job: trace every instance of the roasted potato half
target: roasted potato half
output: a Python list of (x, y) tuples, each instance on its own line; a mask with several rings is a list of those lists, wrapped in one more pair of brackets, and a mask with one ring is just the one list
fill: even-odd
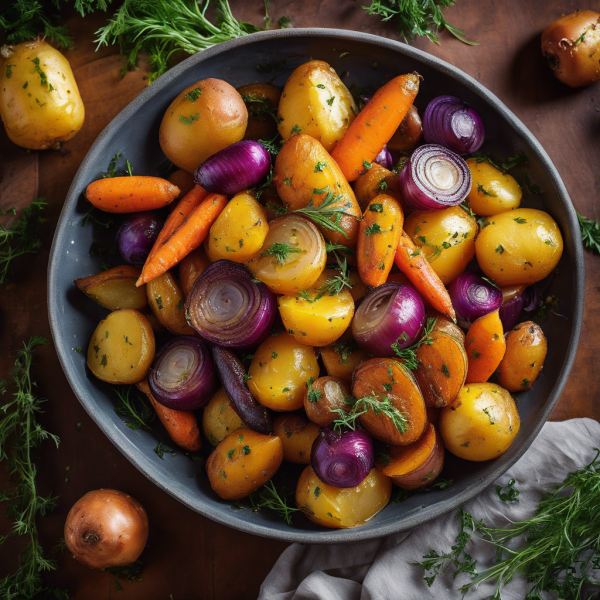
[(137, 288), (135, 284), (141, 273), (138, 268), (126, 265), (113, 268), (94, 275), (78, 279), (74, 281), (77, 288), (101, 306), (111, 310), (128, 309), (143, 310), (148, 306), (145, 284)]

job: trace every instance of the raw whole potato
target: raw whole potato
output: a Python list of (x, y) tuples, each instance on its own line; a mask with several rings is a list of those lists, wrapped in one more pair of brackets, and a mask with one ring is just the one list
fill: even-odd
[(279, 120), (278, 129), (283, 139), (288, 140), (291, 136), (301, 132), (319, 141), (328, 152), (332, 151), (337, 143), (343, 136), (358, 112), (352, 95), (330, 65), (324, 61), (312, 60), (297, 67), (287, 80), (279, 104), (278, 116)]
[(100, 305), (111, 310), (127, 309), (144, 310), (148, 305), (145, 284), (136, 288), (135, 284), (141, 273), (140, 269), (127, 265), (113, 268), (94, 275), (78, 279), (74, 281), (78, 289)]
[(222, 498), (226, 500), (238, 500), (246, 496), (266, 483), (277, 471), (283, 459), (283, 452), (281, 439), (275, 435), (267, 435), (243, 428), (227, 436), (213, 451), (207, 461), (206, 468), (211, 487)]
[(331, 528), (349, 528), (364, 525), (386, 506), (390, 499), (392, 484), (390, 478), (384, 475), (374, 468), (370, 473), (358, 486), (351, 488), (339, 488), (328, 485), (319, 480), (311, 466), (306, 466), (299, 479), (296, 490), (296, 502), (301, 511), (312, 521), (320, 525)]
[(234, 409), (231, 400), (222, 386), (213, 396), (203, 410), (202, 422), (203, 432), (205, 436), (213, 446), (217, 446), (228, 435), (244, 427), (242, 420)]
[(248, 118), (246, 107), (239, 93), (229, 84), (223, 80), (209, 78), (197, 82), (184, 89), (172, 102), (165, 113), (160, 127), (159, 138), (161, 149), (170, 161), (178, 167), (190, 173), (194, 172), (196, 168), (210, 156), (222, 149), (243, 139), (246, 129)]
[(319, 426), (313, 422), (309, 421), (303, 416), (299, 414), (284, 414), (275, 418), (273, 422), (273, 432), (281, 438), (283, 450), (283, 459), (286, 461), (299, 464), (310, 464), (311, 449), (314, 441), (318, 435), (320, 430)]
[(183, 293), (178, 283), (169, 270), (167, 272), (152, 280), (146, 284), (148, 302), (153, 312), (162, 325), (170, 332), (175, 335), (196, 335), (195, 330), (189, 326), (186, 320), (185, 314)]
[(14, 143), (28, 149), (41, 150), (53, 147), (58, 143), (71, 139), (82, 127), (85, 114), (84, 106), (69, 62), (60, 52), (41, 39), (37, 39), (12, 46), (3, 46), (0, 50), (0, 114), (8, 136)]
[(236, 89), (242, 97), (248, 112), (248, 123), (244, 137), (245, 140), (266, 140), (272, 138), (277, 132), (277, 111), (282, 91), (270, 83), (256, 82), (242, 86)]
[(114, 384), (134, 384), (145, 378), (155, 354), (155, 342), (153, 330), (145, 316), (136, 310), (123, 309), (112, 312), (103, 320), (98, 325), (92, 336), (87, 353), (87, 364), (93, 374), (99, 379)]
[(471, 188), (467, 197), (470, 209), (476, 214), (482, 216), (491, 216), (519, 208), (522, 197), (522, 191), (516, 179), (509, 174), (504, 173), (486, 161), (475, 159), (467, 159), (467, 164), (471, 172), (472, 182)]

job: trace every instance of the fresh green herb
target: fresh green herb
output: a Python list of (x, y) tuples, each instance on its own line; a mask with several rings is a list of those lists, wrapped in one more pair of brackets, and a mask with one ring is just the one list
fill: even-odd
[(231, 449), (227, 452), (227, 458), (230, 459), (231, 459), (235, 451), (235, 448)]
[(252, 378), (252, 376), (246, 373), (244, 375), (243, 373), (243, 378), (244, 382), (246, 382)]
[(466, 200), (458, 206), (460, 206), (460, 207), (472, 217), (475, 218), (476, 215), (472, 211), (470, 208), (468, 200)]
[(543, 324), (547, 321), (551, 314), (554, 314), (560, 316), (557, 311), (559, 307), (559, 298), (555, 295), (549, 295), (542, 301), (536, 312), (532, 318), (533, 321), (539, 325)]
[(9, 79), (11, 78), (12, 74), (12, 67), (17, 66), (14, 64), (7, 64), (6, 67), (6, 78)]
[(259, 256), (274, 256), (273, 260), (278, 261), (281, 265), (286, 264), (288, 255), (293, 254), (301, 253), (304, 251), (299, 248), (293, 247), (286, 243), (275, 242), (264, 252)]
[(82, 221), (82, 226), (86, 226), (89, 220), (96, 225), (103, 228), (108, 229), (115, 224), (114, 222), (106, 217), (106, 213), (100, 212), (94, 206), (87, 211)]
[(370, 170), (372, 167), (372, 163), (368, 161), (365, 159), (363, 162), (363, 166), (366, 170)]
[(327, 100), (326, 99), (326, 103), (330, 106), (332, 105), (335, 99), (335, 96), (332, 97)]
[[(343, 199), (342, 195), (335, 196), (329, 189), (329, 185), (325, 188), (319, 189), (314, 189), (309, 204), (304, 208), (293, 211), (308, 217), (318, 225), (332, 231), (342, 234), (347, 238), (348, 236), (344, 229), (339, 224), (343, 215), (354, 216), (346, 213), (344, 209), (351, 206), (350, 201), (346, 202), (342, 207), (329, 208)], [(319, 206), (315, 206), (313, 201), (314, 195), (319, 195), (327, 193), (326, 197)]]
[(445, 362), (442, 366), (441, 371), (447, 378), (450, 378), (450, 373), (446, 363), (445, 365)]
[(172, 449), (165, 445), (164, 445), (162, 441), (153, 449), (153, 450), (161, 460), (164, 460), (164, 452), (172, 452)]
[(159, 310), (163, 310), (162, 297), (160, 296), (155, 296), (155, 302)]
[(504, 161), (500, 161), (488, 154), (476, 152), (471, 155), (471, 158), (474, 158), (478, 164), (482, 162), (487, 162), (504, 173), (506, 173), (514, 167), (527, 163), (527, 157), (524, 152), (520, 152), (508, 158)]
[(495, 251), (496, 252), (500, 254), (502, 254), (504, 251), (503, 245), (499, 244)]
[(312, 385), (316, 379), (312, 376), (306, 383), (308, 390), (307, 397), (308, 401), (312, 403), (317, 402), (321, 399), (322, 395), (320, 391), (312, 389)]
[(366, 228), (364, 232), (367, 237), (378, 234), (382, 233), (386, 233), (392, 231), (393, 225), (390, 229), (386, 230), (382, 230), (379, 224), (375, 223), (372, 224)]
[(493, 197), (497, 197), (496, 194), (493, 194), (487, 191), (481, 184), (477, 184), (477, 191), (481, 193), (486, 196)]
[(290, 136), (293, 136), (294, 134), (298, 135), (302, 130), (303, 129), (299, 128), (298, 124), (295, 124), (290, 133)]
[(362, 7), (371, 15), (379, 15), (384, 22), (397, 17), (397, 29), (407, 42), (417, 36), (426, 36), (435, 43), (439, 42), (437, 35), (441, 31), (445, 30), (467, 45), (476, 45), (480, 43), (467, 40), (463, 31), (453, 26), (445, 19), (442, 8), (454, 5), (455, 0), (372, 0), (371, 5)]
[(12, 271), (12, 261), (25, 254), (37, 252), (43, 244), (37, 235), (37, 228), (46, 221), (41, 214), (47, 205), (45, 198), (39, 198), (32, 201), (30, 206), (23, 209), (21, 217), (11, 226), (0, 225), (0, 284), (6, 283)]
[(590, 220), (583, 216), (577, 213), (584, 247), (594, 253), (600, 254), (600, 223), (594, 220)]
[(406, 367), (412, 370), (416, 370), (418, 367), (418, 359), (415, 351), (423, 344), (431, 345), (433, 341), (430, 336), (435, 326), (437, 319), (435, 318), (428, 318), (426, 322), (423, 335), (421, 339), (413, 345), (403, 349), (400, 348), (400, 343), (406, 341), (407, 337), (405, 333), (398, 338), (396, 342), (392, 344), (392, 348), (398, 357), (402, 359)]
[(275, 359), (279, 356), (278, 355), (274, 350), (272, 353), (272, 358)]
[(344, 57), (349, 55), (351, 53), (349, 52), (342, 52), (339, 56), (339, 58), (344, 58)]
[(495, 424), (495, 420), (489, 409), (491, 407), (487, 407), (482, 409), (484, 413), (488, 416), (490, 423), (490, 425), (494, 425)]
[(292, 525), (292, 515), (300, 510), (292, 506), (293, 502), (284, 491), (278, 491), (275, 486), (272, 480), (271, 480), (257, 491), (249, 496), (253, 511), (258, 511), (264, 508), (270, 509), (284, 519), (287, 524)]
[(473, 349), (472, 352), (473, 357), (477, 359), (478, 358), (481, 356), (480, 353), (479, 353)]
[(481, 280), (482, 279), (494, 287), (498, 289), (500, 289), (499, 285), (492, 279), (484, 276), (481, 276)]
[(145, 396), (139, 392), (135, 386), (130, 385), (128, 386), (113, 386), (114, 391), (118, 397), (118, 401), (114, 409), (117, 414), (125, 417), (125, 425), (133, 430), (140, 429), (150, 429), (150, 424), (155, 416), (155, 412), (147, 401)]
[(521, 383), (520, 386), (523, 388), (527, 388), (530, 382), (531, 381), (527, 378), (524, 378)]
[(292, 185), (291, 184), (291, 179), (289, 178), (285, 178), (284, 180), (284, 184), (288, 186)]
[(383, 211), (383, 206), (384, 205), (375, 203), (369, 205), (369, 211), (374, 212), (382, 213)]
[(335, 342), (334, 345), (334, 350), (336, 354), (340, 355), (340, 364), (347, 364), (349, 357), (358, 347), (356, 343), (353, 338), (349, 339)]
[(143, 581), (141, 576), (145, 568), (144, 562), (138, 559), (137, 561), (128, 565), (115, 567), (106, 567), (103, 571), (123, 580), (133, 583)]
[(339, 251), (350, 256), (354, 256), (355, 252), (351, 249), (343, 245), (337, 244), (333, 244), (332, 242), (326, 241), (326, 252), (329, 253)]
[(314, 490), (314, 495), (315, 499), (317, 499), (320, 493), (321, 489), (319, 486), (316, 486)]
[(31, 59), (33, 64), (34, 64), (34, 72), (36, 72), (40, 75), (41, 85), (44, 86), (48, 84), (47, 76), (46, 76), (45, 72), (41, 70), (39, 57), (35, 57), (34, 59)]
[(281, 145), (283, 142), (279, 133), (276, 133), (273, 137), (266, 140), (260, 139), (258, 141), (273, 157), (277, 156), (282, 147)]
[(8, 502), (5, 516), (13, 522), (12, 528), (0, 538), (0, 546), (13, 536), (27, 538), (27, 544), (20, 551), (20, 558), (18, 570), (0, 580), (0, 588), (3, 598), (17, 600), (43, 596), (64, 599), (70, 597), (65, 591), (48, 588), (42, 583), (41, 572), (55, 570), (56, 561), (46, 559), (39, 544), (36, 517), (47, 515), (56, 508), (56, 496), (40, 496), (36, 480), (37, 469), (33, 459), (33, 452), (39, 449), (44, 440), (51, 439), (58, 448), (59, 438), (42, 428), (37, 419), (46, 400), (34, 395), (36, 384), (32, 379), (31, 369), (35, 350), (38, 346), (48, 345), (48, 340), (39, 336), (32, 336), (16, 354), (15, 367), (10, 371), (11, 380), (1, 380), (0, 392), (3, 396), (12, 389), (12, 398), (1, 407), (3, 417), (0, 421), (0, 462), (5, 461), (11, 481), (10, 488), (0, 493), (0, 501)]
[(194, 114), (192, 114), (188, 117), (186, 117), (182, 115), (180, 115), (178, 121), (186, 125), (192, 125), (193, 122), (199, 119), (199, 114), (198, 112)]
[(80, 347), (76, 347), (72, 348), (73, 351), (77, 353), (81, 353), (82, 352), (82, 348)]
[(325, 85), (323, 84), (317, 84), (316, 87), (320, 89), (325, 89)]
[(315, 166), (314, 169), (314, 173), (321, 172), (327, 167), (327, 164), (325, 162), (319, 161), (318, 161)]
[[(192, 103), (194, 103), (201, 96), (202, 92), (201, 88), (196, 88), (190, 92), (183, 97)], [(244, 96), (241, 97), (244, 98)]]
[(388, 185), (385, 179), (381, 179), (379, 183), (379, 189), (380, 191), (384, 191), (388, 189)]
[(125, 158), (126, 165), (126, 169), (117, 169), (117, 164), (123, 153), (116, 153), (110, 161), (108, 167), (107, 172), (103, 173), (102, 178), (109, 178), (128, 175), (132, 177), (132, 172), (130, 162)]
[(526, 173), (523, 178), (519, 182), (518, 180), (519, 185), (523, 191), (523, 192), (535, 195), (540, 195), (543, 193), (541, 189), (538, 185), (531, 182), (528, 175)]
[(392, 385), (388, 383), (383, 383), (383, 387), (385, 391), (390, 392), (392, 391)]
[(520, 493), (514, 486), (516, 482), (515, 479), (510, 479), (507, 484), (507, 489), (505, 493), (503, 490), (503, 486), (501, 485), (496, 486), (495, 490), (500, 500), (504, 502), (519, 502), (518, 497)]
[(350, 410), (338, 409), (331, 411), (338, 414), (338, 418), (334, 422), (334, 430), (339, 432), (345, 427), (355, 430), (357, 418), (371, 410), (378, 417), (381, 413), (391, 419), (393, 424), (400, 433), (405, 433), (408, 429), (409, 425), (405, 414), (399, 411), (390, 401), (387, 395), (378, 395), (373, 391), (371, 395), (358, 399), (352, 397), (344, 399), (345, 403), (350, 406)]
[(527, 220), (523, 218), (519, 217), (518, 217), (512, 220), (519, 224), (523, 224), (527, 223)]
[[(431, 263), (435, 260), (441, 255), (442, 249), (426, 240), (426, 236), (418, 236), (417, 240), (421, 242), (423, 246), (432, 248), (433, 252), (426, 256), (427, 260)], [(448, 248), (451, 246), (448, 242), (444, 242), (443, 246), (444, 248)], [(455, 232), (457, 233), (452, 237), (456, 238), (459, 232)]]

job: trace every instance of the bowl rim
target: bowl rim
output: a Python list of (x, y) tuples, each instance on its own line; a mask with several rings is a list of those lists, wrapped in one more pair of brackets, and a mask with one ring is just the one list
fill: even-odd
[[(74, 393), (85, 410), (107, 437), (135, 467), (156, 485), (192, 510), (214, 521), (247, 533), (288, 542), (327, 544), (367, 541), (412, 529), (430, 520), (454, 510), (484, 490), (516, 462), (530, 446), (553, 409), (568, 378), (576, 353), (583, 317), (585, 277), (581, 236), (576, 213), (564, 184), (547, 153), (526, 126), (491, 92), (471, 76), (441, 59), (406, 44), (376, 35), (344, 29), (318, 28), (289, 28), (255, 33), (218, 44), (191, 56), (169, 70), (143, 91), (115, 116), (99, 135), (86, 154), (71, 184), (59, 217), (49, 256), (47, 297), (50, 328), (61, 367)], [(82, 181), (87, 166), (94, 160), (94, 150), (117, 128), (143, 105), (147, 100), (161, 90), (167, 89), (173, 80), (183, 72), (221, 53), (266, 40), (317, 37), (336, 38), (345, 42), (359, 41), (397, 52), (423, 63), (448, 75), (482, 98), (517, 130), (529, 146), (550, 178), (565, 209), (573, 241), (573, 257), (574, 275), (572, 333), (565, 359), (541, 417), (535, 427), (530, 430), (508, 462), (495, 468), (459, 494), (444, 501), (443, 505), (426, 506), (397, 522), (387, 522), (368, 530), (361, 528), (317, 531), (285, 530), (271, 529), (267, 524), (253, 523), (246, 520), (226, 517), (224, 512), (214, 511), (209, 507), (194, 502), (170, 489), (168, 483), (154, 476), (151, 465), (144, 457), (132, 452), (125, 433), (111, 427), (102, 418), (103, 411), (99, 411), (85, 401), (87, 391), (70, 377), (67, 365), (68, 349), (58, 345), (60, 326), (59, 298), (56, 275), (60, 264), (59, 251), (68, 232), (66, 217), (78, 201), (77, 189), (88, 182)]]

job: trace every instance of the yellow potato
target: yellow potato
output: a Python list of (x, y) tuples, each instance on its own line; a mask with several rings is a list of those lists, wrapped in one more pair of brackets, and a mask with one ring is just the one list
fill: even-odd
[(273, 137), (277, 131), (277, 110), (282, 92), (280, 89), (268, 83), (260, 82), (256, 82), (242, 86), (236, 89), (242, 97), (249, 114), (248, 123), (244, 137), (245, 140), (266, 140)]
[(226, 500), (237, 500), (243, 498), (264, 484), (275, 474), (283, 459), (282, 441), (278, 436), (261, 434), (249, 429), (240, 429), (226, 437), (212, 452), (207, 461), (206, 468), (210, 484), (214, 491), (222, 498)]
[(144, 310), (148, 305), (145, 285), (136, 287), (135, 283), (142, 272), (136, 267), (126, 265), (113, 268), (94, 275), (78, 279), (74, 281), (77, 288), (100, 305), (111, 310), (127, 309)]
[(209, 402), (204, 408), (203, 412), (202, 421), (203, 433), (213, 446), (216, 446), (228, 435), (245, 426), (237, 413), (233, 408), (232, 402), (222, 386), (212, 397)]
[(467, 159), (467, 163), (471, 172), (472, 180), (471, 189), (467, 197), (470, 209), (476, 214), (482, 216), (491, 216), (519, 208), (522, 196), (522, 191), (517, 181), (511, 175), (503, 173), (488, 162), (475, 159)]
[(0, 116), (4, 124), (8, 137), (16, 144), (28, 149), (41, 150), (49, 148), (60, 142), (69, 140), (80, 130), (84, 122), (85, 110), (69, 61), (57, 50), (41, 39), (37, 39), (12, 46), (3, 46), (0, 62)]
[(563, 250), (563, 242), (559, 226), (548, 213), (534, 209), (521, 208), (486, 218), (482, 225), (476, 241), (476, 254), (479, 265), (486, 275), (502, 286), (534, 283), (548, 276), (558, 264)]
[(258, 255), (261, 249), (269, 230), (266, 215), (261, 205), (247, 192), (242, 192), (231, 199), (212, 225), (207, 240), (207, 255), (212, 263), (220, 259), (225, 259), (240, 263), (250, 260)]
[(184, 89), (172, 102), (165, 113), (159, 131), (159, 141), (162, 150), (169, 160), (178, 167), (190, 173), (194, 172), (196, 168), (210, 156), (228, 146), (243, 139), (248, 121), (248, 112), (240, 94), (229, 84), (222, 80), (209, 78), (197, 82)]
[(293, 411), (302, 407), (306, 382), (312, 377), (317, 378), (319, 374), (319, 366), (313, 348), (299, 343), (289, 333), (282, 333), (276, 336), (271, 336), (264, 341), (255, 352), (249, 370), (250, 378), (247, 382), (247, 386), (256, 400), (263, 405), (277, 411)]
[(373, 163), (370, 169), (367, 170), (354, 181), (353, 186), (356, 198), (359, 203), (361, 210), (365, 210), (370, 202), (376, 197), (383, 193), (388, 194), (400, 201), (401, 195), (398, 176), (377, 163)]
[(123, 309), (112, 312), (103, 320), (98, 325), (92, 336), (87, 353), (87, 364), (92, 373), (98, 378), (104, 381), (115, 384), (134, 384), (145, 378), (155, 355), (155, 342), (153, 330), (145, 316), (136, 310)]
[(278, 116), (280, 120), (278, 128), (283, 139), (288, 140), (291, 136), (301, 132), (318, 140), (328, 152), (332, 151), (337, 143), (341, 139), (358, 112), (352, 95), (330, 65), (323, 61), (311, 60), (297, 67), (287, 80), (279, 104)]
[(447, 449), (458, 457), (473, 461), (484, 461), (493, 459), (502, 454), (507, 450), (518, 433), (520, 426), (520, 420), (516, 405), (510, 394), (501, 386), (490, 383), (473, 383), (464, 386), (452, 404), (440, 409), (439, 429)]
[(273, 432), (281, 438), (283, 449), (283, 457), (286, 461), (299, 464), (310, 464), (311, 449), (313, 443), (320, 431), (320, 427), (299, 414), (284, 414), (275, 418), (273, 422)]
[(175, 335), (196, 335), (195, 330), (189, 326), (186, 320), (184, 305), (185, 300), (179, 284), (169, 270), (167, 272), (154, 279), (146, 284), (147, 297), (150, 306), (153, 312), (162, 325), (170, 332)]
[(310, 520), (320, 525), (331, 528), (349, 528), (364, 525), (386, 506), (390, 499), (392, 486), (391, 479), (374, 468), (369, 474), (358, 486), (351, 488), (339, 488), (328, 485), (319, 480), (311, 466), (306, 466), (299, 479), (296, 490), (296, 502), (298, 506)]
[(475, 239), (477, 235), (478, 228), (476, 220), (461, 207), (457, 206), (435, 211), (414, 211), (406, 219), (404, 226), (405, 231), (428, 258), (433, 269), (446, 286), (464, 270), (475, 255)]

